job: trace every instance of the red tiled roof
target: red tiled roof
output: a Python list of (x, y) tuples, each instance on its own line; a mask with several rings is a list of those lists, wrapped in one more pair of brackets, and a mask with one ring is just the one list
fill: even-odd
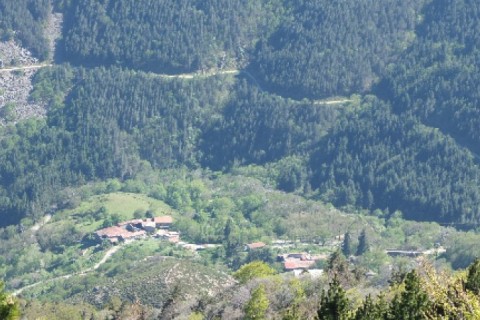
[(154, 222), (157, 224), (169, 224), (173, 223), (173, 218), (170, 216), (159, 216), (154, 218)]
[(131, 232), (127, 230), (122, 227), (117, 226), (114, 226), (106, 228), (96, 231), (96, 234), (100, 237), (113, 238), (120, 237), (124, 239), (128, 239), (132, 238), (146, 234), (147, 233), (143, 230), (138, 231), (134, 232)]
[(315, 262), (316, 261), (303, 261), (295, 259), (291, 259), (293, 260), (287, 260), (284, 262), (284, 266), (285, 270), (303, 269), (307, 269), (311, 267), (312, 267)]
[(96, 234), (101, 237), (105, 237), (109, 238), (121, 236), (126, 231), (124, 228), (117, 226), (111, 226), (113, 227), (109, 227), (96, 231)]
[(262, 242), (254, 242), (256, 243), (251, 243), (246, 245), (250, 250), (255, 249), (263, 247), (267, 246), (266, 245), (266, 244)]

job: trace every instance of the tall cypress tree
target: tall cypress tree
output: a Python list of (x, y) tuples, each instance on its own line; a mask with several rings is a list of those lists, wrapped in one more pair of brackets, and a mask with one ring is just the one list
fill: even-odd
[(369, 251), (370, 246), (368, 238), (365, 229), (363, 229), (358, 239), (359, 241), (359, 242), (356, 253), (357, 256), (363, 255), (365, 252)]
[(343, 252), (344, 256), (348, 258), (352, 253), (351, 235), (350, 234), (348, 231), (346, 234), (345, 232), (344, 238), (341, 249), (342, 249), (342, 254)]

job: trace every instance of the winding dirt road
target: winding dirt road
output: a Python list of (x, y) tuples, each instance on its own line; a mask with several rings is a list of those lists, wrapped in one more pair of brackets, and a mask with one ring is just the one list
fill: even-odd
[(102, 265), (108, 261), (114, 253), (115, 253), (125, 245), (119, 245), (109, 248), (105, 253), (101, 260), (92, 267), (83, 270), (79, 272), (76, 272), (56, 277), (40, 281), (23, 287), (16, 290), (11, 295), (16, 296), (20, 294), (24, 291), (32, 288), (42, 284), (53, 282), (57, 280), (66, 279), (70, 278), (73, 276), (83, 276), (96, 270)]
[(53, 66), (53, 64), (36, 64), (34, 65), (22, 66), (14, 67), (0, 68), (0, 72), (8, 72), (22, 70), (41, 69), (41, 68)]

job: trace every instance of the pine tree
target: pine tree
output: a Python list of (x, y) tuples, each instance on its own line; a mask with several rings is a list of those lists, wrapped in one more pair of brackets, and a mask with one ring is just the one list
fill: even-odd
[(365, 229), (363, 229), (358, 239), (359, 241), (358, 248), (357, 246), (356, 256), (358, 256), (362, 255), (366, 252), (369, 251), (370, 247), (369, 241)]
[(420, 279), (416, 272), (412, 271), (406, 275), (404, 283), (405, 285), (405, 289), (401, 294), (396, 296), (392, 302), (390, 310), (391, 310), (392, 319), (414, 320), (421, 319), (425, 319), (429, 303), (428, 296), (421, 286)]
[(342, 245), (342, 252), (344, 256), (348, 258), (352, 253), (351, 242), (351, 236), (349, 232), (347, 232), (346, 234), (345, 232), (344, 239)]
[(382, 295), (375, 301), (368, 295), (365, 300), (362, 306), (358, 309), (355, 314), (354, 320), (372, 320), (385, 319), (387, 315), (388, 311), (388, 307)]
[(255, 289), (252, 294), (250, 299), (245, 307), (245, 315), (244, 319), (249, 320), (261, 320), (266, 319), (266, 312), (269, 306), (269, 301), (265, 289), (264, 285), (261, 285)]
[(342, 253), (340, 249), (339, 249), (331, 254), (328, 262), (327, 269), (330, 275), (338, 279), (342, 285), (352, 285), (355, 280), (353, 275), (349, 268), (349, 263), (345, 257)]
[(466, 289), (471, 291), (477, 295), (479, 295), (480, 293), (480, 259), (477, 258), (474, 262), (473, 264), (468, 267), (468, 271), (467, 278), (465, 283), (465, 287)]
[(321, 299), (320, 307), (317, 313), (319, 320), (339, 320), (348, 319), (348, 309), (349, 301), (346, 295), (345, 291), (340, 285), (340, 283), (336, 276), (330, 284), (327, 292), (323, 291)]

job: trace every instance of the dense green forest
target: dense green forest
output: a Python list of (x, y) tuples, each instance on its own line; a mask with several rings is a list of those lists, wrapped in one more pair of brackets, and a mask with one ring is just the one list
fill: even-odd
[(48, 42), (45, 36), (43, 27), (51, 11), (51, 2), (48, 0), (18, 0), (14, 1), (6, 0), (0, 1), (0, 37), (3, 41), (12, 39), (19, 40), (22, 45), (28, 49), (37, 57), (42, 60), (47, 59), (49, 52)]
[(385, 73), (388, 66), (397, 60), (402, 51), (406, 49), (415, 37), (414, 32), (424, 1), (411, 1), (393, 0), (373, 2), (368, 0), (356, 1), (319, 1), (304, 0), (300, 1), (286, 1), (288, 16), (271, 37), (259, 42), (251, 68), (267, 87), (285, 96), (300, 97), (324, 97), (368, 91)]
[[(50, 109), (47, 120), (33, 120), (4, 129), (3, 147), (0, 153), (2, 158), (0, 172), (2, 179), (0, 210), (5, 218), (2, 223), (6, 225), (17, 221), (26, 214), (40, 215), (59, 201), (57, 191), (66, 186), (80, 184), (88, 181), (117, 177), (123, 179), (132, 177), (144, 164), (160, 169), (184, 166), (195, 168), (203, 164), (218, 169), (230, 167), (234, 164), (261, 163), (281, 160), (285, 156), (306, 154), (311, 146), (324, 134), (339, 113), (332, 107), (315, 105), (307, 101), (300, 103), (263, 93), (245, 79), (236, 80), (229, 75), (186, 81), (114, 68), (82, 69), (75, 70), (67, 66), (41, 70), (36, 76), (32, 100), (46, 102)], [(253, 131), (261, 118), (263, 123)]]
[(476, 46), (479, 26), (478, 5), (468, 1), (433, 1), (423, 9), (424, 17), (416, 32), (417, 38), (373, 92), (389, 103), (376, 102), (366, 111), (362, 111), (339, 123), (310, 160), (317, 174), (313, 182), (314, 186), (319, 186), (323, 197), (339, 204), (350, 204), (373, 208), (378, 207), (402, 210), (408, 218), (425, 220), (466, 222), (471, 227), (478, 223), (479, 178), (478, 173), (479, 114), (478, 99), (478, 50)]
[(421, 220), (471, 222), (478, 223), (479, 213), (477, 204), (480, 199), (480, 170), (476, 164), (472, 154), (436, 129), (424, 126), (413, 116), (393, 114), (389, 105), (371, 97), (364, 102), (365, 109), (349, 116), (339, 122), (328, 136), (319, 144), (317, 152), (312, 155), (310, 164), (314, 172), (312, 186), (320, 188), (321, 197), (338, 205), (348, 205), (395, 210), (402, 210), (407, 218)]
[(328, 130), (342, 111), (337, 107), (326, 105), (316, 105), (312, 102), (307, 100), (297, 102), (262, 92), (257, 86), (251, 85), (243, 79), (237, 86), (229, 101), (224, 108), (221, 115), (204, 134), (202, 142), (202, 151), (204, 155), (204, 164), (213, 169), (220, 169), (234, 165), (257, 164), (264, 164), (268, 162), (277, 161), (287, 156), (296, 155), (306, 155)]
[(279, 15), (277, 6), (278, 0), (246, 1), (221, 1), (217, 0), (199, 1), (173, 0), (158, 1), (146, 0), (112, 1), (82, 0), (74, 2), (68, 10), (67, 21), (65, 25), (65, 53), (69, 61), (91, 64), (118, 64), (140, 69), (168, 73), (187, 72), (226, 66), (237, 63), (245, 59), (257, 40), (275, 26)]
[[(122, 66), (164, 72), (196, 71), (232, 61), (250, 61), (251, 71), (242, 71), (237, 75), (206, 75), (191, 79), (171, 79), (159, 74), (123, 69), (119, 67), (77, 68), (62, 66), (40, 71), (35, 77), (31, 100), (47, 102), (49, 110), (47, 120), (33, 120), (4, 129), (1, 170), (2, 182), (0, 208), (5, 226), (29, 214), (40, 215), (59, 203), (57, 190), (97, 179), (134, 177), (139, 168), (146, 165), (161, 169), (185, 166), (191, 169), (205, 167), (215, 170), (228, 170), (243, 165), (277, 163), (286, 169), (275, 178), (280, 188), (290, 191), (311, 191), (311, 185), (320, 198), (338, 205), (352, 205), (370, 209), (402, 210), (407, 218), (447, 222), (478, 223), (478, 125), (476, 48), (476, 5), (463, 1), (449, 3), (389, 2), (376, 4), (348, 1), (332, 4), (305, 2), (205, 3), (157, 2), (140, 6), (135, 3), (86, 0), (65, 4), (64, 44), (66, 56), (75, 62)], [(263, 86), (286, 95), (317, 97), (372, 90), (379, 97), (343, 104), (331, 104), (308, 100), (291, 100), (263, 91)], [(277, 71), (285, 75), (278, 78), (284, 89), (275, 85)], [(166, 56), (144, 57), (149, 51)], [(279, 68), (265, 66), (278, 60)], [(228, 56), (224, 59), (215, 55), (220, 51)], [(361, 19), (374, 11), (373, 19)], [(241, 58), (238, 48), (246, 49)], [(216, 43), (205, 42), (204, 36)]]
[(461, 144), (468, 146), (473, 151), (478, 154), (480, 138), (478, 131), (480, 115), (478, 89), (480, 85), (478, 75), (478, 64), (480, 52), (477, 46), (479, 39), (480, 22), (478, 16), (480, 9), (478, 3), (471, 1), (434, 1), (425, 8), (425, 19), (418, 29), (417, 38), (409, 49), (407, 53), (383, 81), (376, 91), (379, 95), (391, 101), (395, 107), (395, 112), (402, 113), (413, 113), (424, 123), (430, 126), (437, 127), (454, 138)]

